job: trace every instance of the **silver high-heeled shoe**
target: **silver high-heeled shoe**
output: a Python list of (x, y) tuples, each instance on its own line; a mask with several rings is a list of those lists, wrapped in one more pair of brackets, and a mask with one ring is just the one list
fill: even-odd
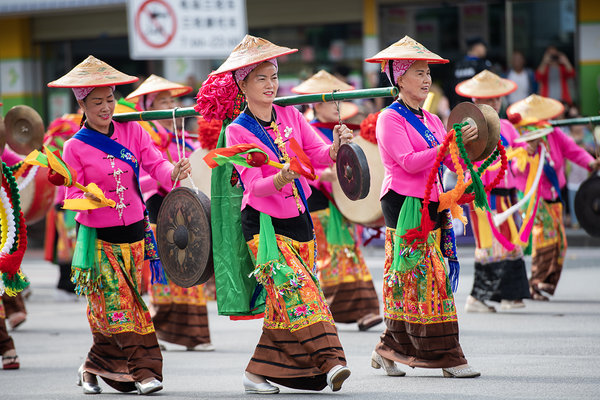
[(470, 366), (463, 368), (458, 368), (454, 367), (448, 368), (442, 368), (444, 377), (449, 378), (471, 378), (478, 377), (482, 374), (475, 370)]
[(146, 383), (136, 382), (135, 383), (136, 388), (139, 395), (145, 395), (159, 391), (163, 389), (163, 387), (162, 382), (161, 382), (156, 379), (154, 379)]
[(83, 375), (85, 371), (82, 364), (79, 368), (78, 371), (78, 377), (77, 386), (81, 386), (83, 389), (83, 393), (86, 394), (98, 394), (102, 393), (102, 389), (97, 383), (93, 383), (85, 382), (83, 379)]
[(275, 394), (279, 393), (279, 388), (270, 384), (269, 382), (256, 383), (250, 380), (244, 372), (243, 379), (243, 383), (246, 393), (251, 394)]
[(349, 368), (345, 366), (341, 365), (336, 365), (328, 372), (326, 380), (328, 385), (333, 392), (339, 391), (341, 388), (344, 381), (350, 376), (351, 372)]
[(372, 351), (371, 366), (376, 369), (383, 368), (388, 376), (405, 376), (406, 372), (398, 368), (394, 362), (391, 366), (386, 364), (382, 356), (375, 351)]

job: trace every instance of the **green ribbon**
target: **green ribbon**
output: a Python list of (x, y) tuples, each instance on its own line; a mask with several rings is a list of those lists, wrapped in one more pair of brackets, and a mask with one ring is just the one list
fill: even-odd
[(75, 290), (79, 295), (83, 294), (87, 295), (97, 291), (101, 286), (101, 279), (98, 262), (96, 258), (96, 244), (97, 236), (96, 229), (80, 224), (79, 230), (77, 234), (77, 239), (72, 261), (72, 265), (71, 280), (76, 286)]
[[(394, 258), (391, 266), (388, 272), (384, 277), (390, 286), (394, 283), (399, 283), (399, 278), (403, 275), (413, 270), (420, 264), (423, 257), (423, 253), (421, 249), (412, 249), (412, 246), (405, 241), (402, 237), (408, 231), (421, 225), (421, 209), (422, 207), (420, 199), (408, 196), (405, 199), (400, 212), (396, 226), (394, 246)], [(432, 238), (428, 238), (428, 242), (431, 242)]]

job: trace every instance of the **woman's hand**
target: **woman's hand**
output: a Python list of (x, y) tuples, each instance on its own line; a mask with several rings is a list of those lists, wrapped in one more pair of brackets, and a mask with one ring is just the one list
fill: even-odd
[(600, 169), (600, 157), (592, 161), (588, 164), (589, 169), (593, 171), (598, 171), (596, 170)]
[(461, 130), (462, 134), (462, 136), (463, 144), (467, 144), (478, 139), (478, 130), (477, 126), (473, 125), (467, 125)]
[(534, 155), (536, 152), (538, 147), (541, 140), (542, 139), (536, 139), (527, 142), (527, 151), (529, 155)]
[(332, 160), (336, 160), (338, 151), (340, 146), (347, 143), (351, 142), (354, 136), (352, 131), (344, 124), (340, 125), (336, 125), (333, 130), (333, 143), (330, 148), (330, 156)]
[(274, 175), (273, 180), (274, 185), (277, 190), (281, 190), (284, 186), (300, 176), (296, 171), (290, 170), (290, 164), (286, 163), (283, 167), (278, 173)]
[(171, 179), (174, 183), (177, 180), (182, 180), (188, 177), (191, 173), (191, 164), (187, 158), (183, 158), (176, 163), (171, 174)]
[(337, 173), (332, 168), (328, 167), (329, 168), (324, 169), (320, 175), (318, 180), (325, 182), (334, 182), (337, 178)]
[(97, 202), (101, 202), (101, 199), (100, 199), (96, 196), (93, 194), (89, 192), (84, 192), (84, 196), (88, 199)]

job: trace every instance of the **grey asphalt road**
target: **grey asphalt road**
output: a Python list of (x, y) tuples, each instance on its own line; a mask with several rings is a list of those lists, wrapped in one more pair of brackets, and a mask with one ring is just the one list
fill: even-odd
[[(370, 355), (384, 326), (378, 326), (367, 332), (358, 332), (355, 325), (338, 324), (338, 328), (352, 374), (340, 392), (300, 392), (285, 388), (276, 397), (287, 399), (327, 398), (362, 399), (600, 399), (600, 248), (569, 248), (558, 291), (549, 303), (527, 301), (526, 309), (492, 314), (467, 314), (462, 310), (472, 284), (473, 262), (473, 247), (463, 247), (459, 250), (462, 266), (460, 286), (456, 296), (459, 316), (461, 344), (470, 364), (482, 372), (480, 379), (443, 379), (441, 370), (407, 369), (407, 377), (388, 377), (370, 367)], [(54, 289), (58, 268), (42, 261), (40, 251), (28, 253), (23, 268), (32, 280), (33, 294), (27, 304), (29, 315), (27, 322), (12, 333), (21, 359), (21, 369), (16, 371), (0, 371), (0, 399), (71, 399), (84, 397), (79, 387), (75, 386), (76, 372), (91, 344), (91, 336), (85, 314), (85, 302), (56, 302)], [(172, 399), (251, 399), (257, 395), (244, 395), (241, 379), (243, 371), (260, 334), (261, 321), (233, 321), (217, 315), (216, 303), (209, 303), (210, 330), (216, 351), (209, 353), (177, 351), (164, 352), (164, 390), (155, 396)], [(379, 293), (382, 283), (383, 249), (370, 248), (364, 251)], [(129, 398), (135, 394), (120, 394), (103, 384), (104, 392), (101, 396), (108, 398)]]

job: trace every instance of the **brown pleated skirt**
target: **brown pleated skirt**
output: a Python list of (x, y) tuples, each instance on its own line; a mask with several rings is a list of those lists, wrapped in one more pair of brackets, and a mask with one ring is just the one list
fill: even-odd
[[(265, 314), (262, 335), (246, 370), (257, 375), (263, 376), (268, 380), (294, 389), (311, 390), (322, 390), (327, 386), (326, 377), (327, 372), (337, 365), (346, 365), (345, 355), (337, 334), (337, 331), (321, 290), (318, 279), (312, 272), (312, 266), (314, 262), (314, 241), (299, 242), (280, 235), (276, 235), (277, 244), (286, 262), (303, 283), (302, 287), (288, 295), (279, 295), (271, 278), (265, 286), (267, 293)], [(259, 235), (247, 243), (255, 257), (258, 250)]]
[(379, 302), (372, 280), (367, 281), (358, 281), (346, 283), (341, 283), (335, 286), (323, 286), (324, 295), (329, 306), (335, 322), (346, 323), (356, 322), (368, 315), (372, 314), (379, 315)]
[(246, 369), (249, 372), (263, 376), (270, 381), (295, 389), (308, 390), (323, 390), (327, 385), (325, 373), (338, 364), (346, 365), (345, 355), (334, 326), (325, 322), (319, 322), (309, 326), (293, 332), (285, 329), (273, 329), (263, 328), (263, 332), (253, 355)]
[(386, 278), (393, 263), (395, 230), (388, 227), (386, 233), (384, 276), (384, 312), (387, 329), (383, 334), (375, 350), (384, 357), (413, 367), (432, 368), (442, 368), (455, 367), (467, 363), (460, 345), (458, 324), (453, 296), (439, 246), (439, 230), (431, 233), (432, 239), (423, 251), (425, 253), (421, 264), (415, 270), (405, 273), (398, 282), (389, 285)]
[(189, 347), (193, 347), (199, 344), (207, 343), (211, 342), (208, 323), (207, 308), (208, 307), (188, 304), (167, 304), (153, 305), (157, 313), (153, 317), (153, 321), (156, 332), (158, 338), (167, 342)]
[(99, 376), (115, 389), (124, 392), (136, 390), (134, 382), (150, 378), (155, 378), (162, 382), (162, 356), (154, 333), (143, 335), (131, 332), (121, 333), (107, 337), (96, 331), (93, 335), (93, 344), (84, 363), (84, 370)]

